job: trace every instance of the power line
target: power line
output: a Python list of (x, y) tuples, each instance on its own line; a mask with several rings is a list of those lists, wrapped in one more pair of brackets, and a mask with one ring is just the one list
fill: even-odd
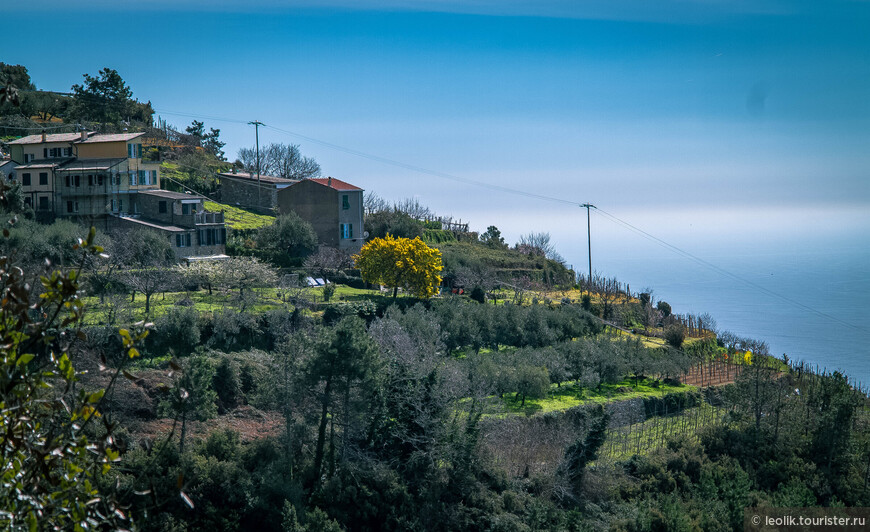
[(852, 329), (863, 332), (870, 332), (865, 328), (848, 322), (771, 290), (711, 263), (691, 253), (665, 241), (597, 207), (596, 211), (610, 220), (644, 237), (675, 253), (700, 265), (732, 279), (738, 281), (766, 294), (798, 308), (815, 314)]
[[(702, 266), (742, 283), (789, 304), (858, 331), (868, 332), (866, 328), (857, 326), (764, 287), (696, 256), (649, 233), (593, 205), (529, 192), (457, 176), (448, 173), (436, 171), (356, 150), (273, 126), (263, 126), (269, 129), (345, 153), (423, 174), (481, 187), (491, 190), (552, 202), (583, 207), (587, 208), (587, 217), (591, 207), (612, 221), (655, 242), (665, 248)], [(244, 123), (237, 120), (199, 115), (199, 117), (235, 123)], [(193, 117), (197, 115), (163, 112), (167, 114), (175, 114), (179, 116)], [(591, 272), (591, 233), (590, 236), (589, 251)]]

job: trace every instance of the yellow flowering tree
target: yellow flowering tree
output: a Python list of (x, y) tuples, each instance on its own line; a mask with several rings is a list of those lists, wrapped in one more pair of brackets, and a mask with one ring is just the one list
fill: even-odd
[(354, 256), (355, 263), (365, 281), (370, 283), (393, 287), (393, 298), (397, 296), (397, 290), (400, 286), (418, 297), (427, 298), (433, 296), (441, 282), (442, 260), (440, 251), (427, 245), (418, 237), (413, 239), (403, 238), (395, 238), (388, 234), (385, 238), (375, 238), (364, 245), (359, 254)]

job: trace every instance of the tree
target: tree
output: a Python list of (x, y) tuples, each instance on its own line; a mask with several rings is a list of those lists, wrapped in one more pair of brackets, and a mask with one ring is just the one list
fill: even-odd
[(255, 238), (258, 249), (267, 253), (275, 263), (287, 263), (289, 258), (303, 258), (317, 250), (317, 236), (311, 224), (304, 220), (297, 214), (291, 211), (276, 218), (272, 225), (260, 227)]
[(411, 238), (422, 237), (424, 229), (422, 223), (403, 212), (396, 210), (384, 210), (367, 215), (365, 221), (365, 226), (370, 238), (384, 238), (388, 235), (404, 238)]
[[(78, 285), (82, 264), (66, 272), (47, 272), (42, 278), (42, 293), (37, 296), (12, 255), (0, 258), (0, 290), (2, 294), (0, 312), (0, 403), (4, 406), (0, 420), (0, 453), (3, 457), (0, 473), (0, 526), (8, 530), (66, 529), (71, 530), (129, 528), (129, 521), (116, 502), (111, 488), (101, 492), (96, 486), (119, 456), (113, 438), (115, 425), (100, 413), (121, 369), (115, 371), (106, 389), (90, 391), (83, 388), (67, 350), (73, 338), (84, 334), (80, 329), (85, 311)], [(134, 345), (148, 333), (123, 331), (125, 355), (134, 358), (139, 354)], [(89, 235), (76, 246), (81, 254), (96, 255), (104, 251), (94, 243), (95, 231), (92, 227)]]
[(533, 232), (525, 235), (521, 235), (520, 239), (516, 246), (516, 249), (526, 254), (544, 257), (549, 257), (555, 253), (555, 249), (550, 242), (550, 234), (546, 232), (536, 233)]
[(193, 120), (190, 126), (188, 126), (185, 130), (186, 133), (200, 140), (205, 136), (204, 122)]
[(131, 115), (134, 107), (132, 100), (132, 91), (123, 80), (116, 70), (104, 67), (95, 78), (84, 73), (84, 84), (76, 84), (72, 86), (74, 101), (71, 114), (77, 118), (106, 123), (118, 122)]
[(388, 234), (385, 238), (377, 238), (369, 241), (354, 258), (364, 280), (369, 283), (378, 284), (394, 288), (393, 297), (397, 297), (397, 288), (402, 287), (418, 297), (427, 298), (433, 296), (441, 282), (442, 259), (440, 251), (429, 247), (420, 239), (395, 238)]
[(213, 381), (215, 374), (215, 369), (210, 360), (205, 355), (197, 355), (187, 359), (183, 365), (181, 376), (177, 378), (167, 400), (161, 402), (160, 409), (165, 414), (174, 414), (180, 416), (182, 421), (179, 448), (183, 452), (186, 435), (186, 426), (188, 418), (204, 421), (213, 418), (217, 413), (217, 407), (216, 403), (217, 395), (213, 388)]
[[(273, 143), (259, 149), (259, 170), (261, 175), (271, 175), (291, 179), (306, 179), (316, 177), (320, 175), (321, 168), (314, 158), (303, 156), (298, 145)], [(255, 148), (241, 148), (238, 153), (238, 159), (246, 172), (257, 173), (257, 152)]]
[(550, 388), (550, 377), (546, 367), (533, 366), (526, 364), (521, 364), (516, 369), (515, 377), (516, 379), (517, 393), (522, 399), (521, 406), (524, 406), (526, 397), (537, 398), (545, 398)]
[(490, 247), (496, 249), (505, 249), (508, 247), (499, 229), (495, 226), (489, 226), (486, 231), (479, 236), (479, 241)]
[(26, 116), (30, 116), (25, 110), (26, 106), (21, 107), (26, 99), (21, 97), (20, 91), (24, 90), (29, 91), (36, 90), (25, 67), (20, 65), (12, 65), (0, 62), (0, 115), (15, 114), (19, 114), (23, 112)]
[(134, 299), (136, 290), (140, 292), (146, 297), (145, 315), (149, 317), (151, 298), (155, 293), (173, 288), (177, 279), (172, 270), (168, 269), (173, 260), (173, 253), (166, 238), (158, 233), (148, 230), (137, 230), (125, 233), (126, 246), (117, 246), (116, 251), (127, 270), (122, 277), (124, 283), (132, 290)]
[(246, 297), (246, 291), (251, 292), (253, 287), (274, 286), (277, 282), (277, 272), (267, 263), (262, 262), (255, 258), (243, 257), (232, 257), (218, 262), (219, 273), (216, 284), (226, 289), (238, 288), (240, 304), (239, 311), (243, 313), (249, 301)]
[(206, 151), (218, 159), (225, 160), (223, 149), (226, 143), (219, 140), (220, 129), (210, 128), (210, 132), (203, 136), (202, 146)]
[[(342, 319), (335, 327), (324, 329), (318, 340), (315, 354), (305, 371), (309, 383), (320, 390), (319, 399), (320, 410), (313, 473), (315, 478), (320, 479), (326, 450), (327, 426), (333, 412), (337, 409), (342, 410), (343, 424), (346, 431), (349, 424), (349, 407), (352, 388), (371, 384), (377, 375), (379, 362), (378, 351), (371, 337), (366, 333), (363, 321), (355, 317), (348, 317)], [(336, 403), (339, 398), (344, 408), (339, 408)], [(334, 461), (330, 466), (330, 471), (334, 470)]]

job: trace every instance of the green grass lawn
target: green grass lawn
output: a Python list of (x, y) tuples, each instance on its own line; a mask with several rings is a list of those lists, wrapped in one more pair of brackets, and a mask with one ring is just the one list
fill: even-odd
[(580, 388), (572, 383), (564, 383), (560, 386), (552, 385), (546, 398), (540, 399), (526, 398), (524, 406), (520, 398), (516, 398), (514, 394), (506, 394), (500, 400), (507, 413), (530, 415), (555, 411), (562, 411), (584, 404), (626, 400), (640, 397), (661, 396), (669, 393), (684, 392), (695, 388), (687, 385), (673, 385), (660, 383), (658, 387), (652, 387), (653, 379), (642, 379), (635, 389), (633, 380), (627, 379), (619, 383), (613, 384), (603, 384), (600, 391), (594, 389)]
[[(126, 312), (121, 312), (122, 316), (128, 312), (131, 316), (130, 321), (153, 320), (181, 301), (187, 299), (191, 300), (193, 308), (202, 313), (211, 312), (218, 312), (225, 309), (237, 309), (239, 304), (238, 290), (226, 291), (214, 290), (211, 295), (205, 290), (187, 292), (183, 291), (152, 294), (150, 316), (145, 316), (145, 296), (140, 293), (136, 294), (135, 301), (128, 296), (118, 300), (122, 306), (126, 308)], [(254, 302), (246, 308), (254, 312), (265, 312), (278, 308), (287, 308), (292, 310), (292, 306), (284, 303), (280, 297), (280, 290), (273, 288), (258, 288), (253, 290), (259, 295)], [(106, 324), (111, 310), (112, 299), (108, 298), (101, 304), (99, 296), (84, 297), (86, 307), (85, 320), (85, 325), (99, 325)], [(128, 321), (122, 317), (121, 322)]]
[(274, 223), (275, 217), (273, 216), (257, 214), (237, 207), (212, 201), (204, 201), (205, 210), (218, 212), (223, 211), (226, 223), (230, 228), (239, 230), (248, 229), (254, 229)]

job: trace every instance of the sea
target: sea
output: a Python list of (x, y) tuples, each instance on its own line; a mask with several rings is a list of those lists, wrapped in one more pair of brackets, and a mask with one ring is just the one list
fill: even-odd
[[(786, 216), (777, 222), (751, 216), (740, 223), (726, 223), (727, 215), (722, 215), (719, 222), (703, 223), (704, 217), (690, 214), (674, 227), (622, 218), (631, 228), (602, 216), (592, 217), (592, 271), (627, 282), (634, 293), (651, 289), (655, 300), (667, 301), (676, 313), (711, 314), (720, 330), (767, 342), (771, 354), (804, 361), (829, 371), (843, 371), (855, 384), (870, 387), (870, 209), (859, 209), (828, 223), (812, 215), (799, 218)], [(585, 218), (572, 232), (556, 231), (551, 236), (574, 270), (587, 273), (588, 263)]]

